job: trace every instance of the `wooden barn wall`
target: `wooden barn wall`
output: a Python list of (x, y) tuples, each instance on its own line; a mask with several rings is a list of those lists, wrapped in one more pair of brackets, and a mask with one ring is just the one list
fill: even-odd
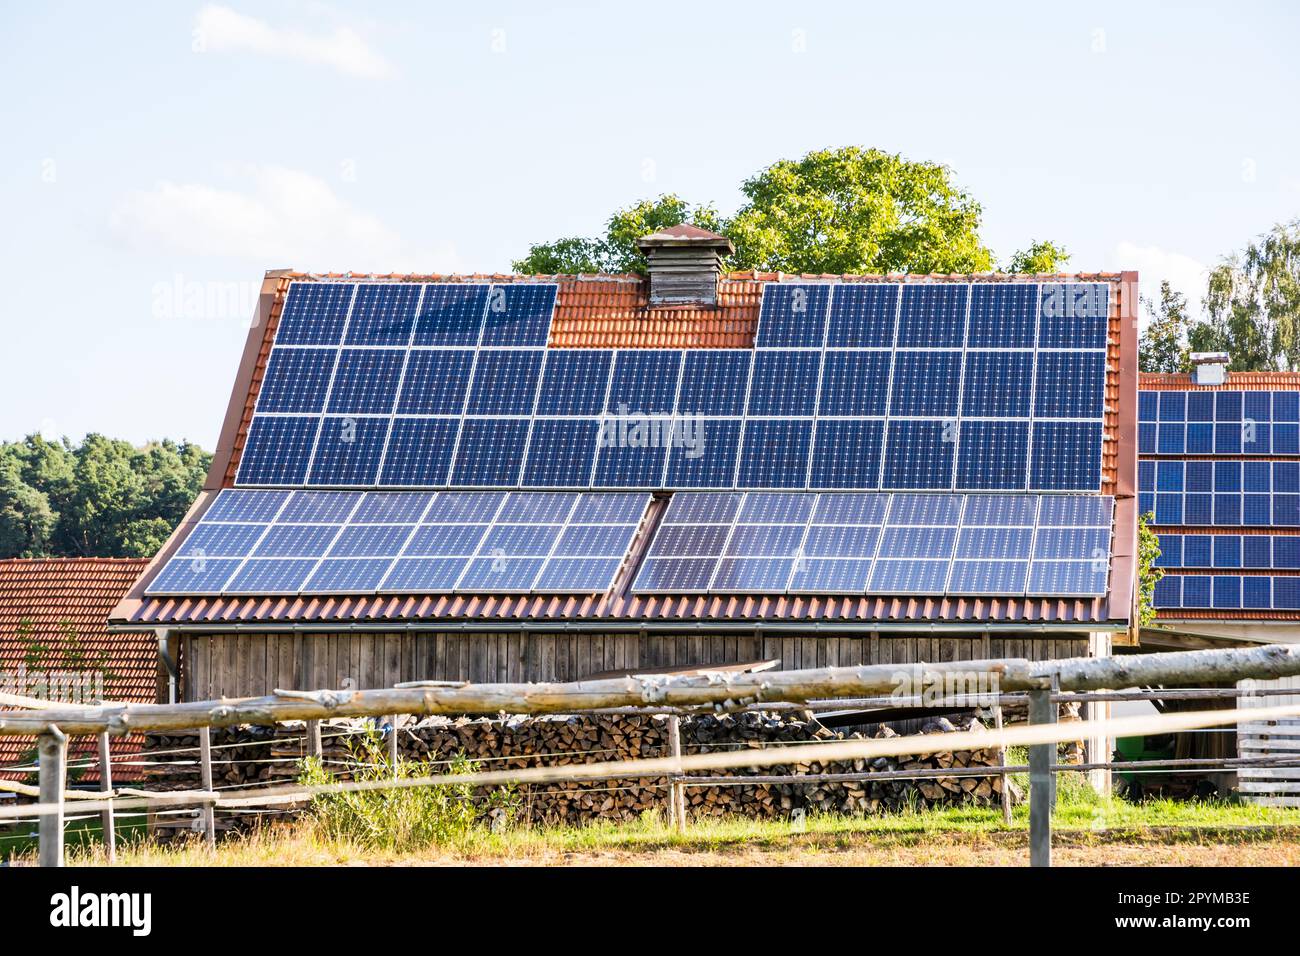
[(404, 632), (393, 634), (370, 633), (246, 634), (184, 635), (182, 653), (183, 700), (268, 695), (273, 689), (376, 688), (421, 679), (515, 682), (576, 679), (619, 668), (688, 666), (779, 659), (783, 669), (849, 665), (1017, 657), (1039, 660), (1088, 655), (1088, 637), (918, 636), (799, 636), (627, 634), (467, 633)]

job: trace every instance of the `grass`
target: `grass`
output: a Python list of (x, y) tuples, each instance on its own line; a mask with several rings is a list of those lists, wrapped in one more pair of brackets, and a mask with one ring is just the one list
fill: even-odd
[[(999, 808), (923, 809), (870, 817), (812, 815), (799, 827), (786, 820), (710, 819), (694, 822), (680, 835), (652, 813), (634, 824), (538, 827), (513, 826), (495, 831), (483, 826), (453, 826), (428, 837), (426, 830), (408, 827), (401, 839), (380, 838), (354, 825), (326, 827), (310, 819), (263, 829), (224, 841), (214, 856), (199, 842), (159, 847), (137, 837), (118, 849), (119, 865), (266, 866), (270, 865), (589, 864), (638, 865), (854, 864), (863, 865), (1023, 865), (1026, 861), (1028, 806), (1015, 807), (1011, 827), (1004, 826)], [(1223, 801), (1191, 802), (1156, 800), (1138, 805), (1094, 794), (1078, 774), (1061, 774), (1053, 827), (1058, 862), (1088, 865), (1221, 864), (1229, 846), (1233, 863), (1241, 865), (1300, 865), (1300, 811)], [(103, 864), (103, 848), (90, 843), (69, 848), (71, 865)]]

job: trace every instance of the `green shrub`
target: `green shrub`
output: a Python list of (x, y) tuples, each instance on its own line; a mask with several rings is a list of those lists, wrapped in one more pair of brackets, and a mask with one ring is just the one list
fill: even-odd
[[(466, 842), (480, 830), (479, 818), (489, 818), (495, 824), (513, 822), (517, 803), (513, 787), (489, 791), (478, 800), (469, 784), (429, 785), (317, 794), (312, 800), (308, 812), (313, 829), (323, 838), (375, 850), (399, 850)], [(390, 761), (380, 733), (373, 732), (349, 744), (349, 776), (355, 781), (380, 781), (450, 774), (469, 774), (478, 771), (478, 765), (458, 753), (447, 765), (412, 760), (399, 755), (395, 767)], [(324, 767), (319, 758), (310, 757), (303, 761), (298, 783), (309, 786), (337, 783), (338, 778)]]

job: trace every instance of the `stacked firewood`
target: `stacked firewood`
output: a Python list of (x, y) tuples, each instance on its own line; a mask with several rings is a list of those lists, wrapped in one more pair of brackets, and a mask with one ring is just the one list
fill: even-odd
[[(691, 816), (785, 817), (798, 808), (810, 812), (872, 813), (901, 807), (999, 803), (1002, 777), (941, 774), (924, 779), (885, 779), (842, 782), (811, 779), (823, 774), (879, 772), (930, 772), (998, 766), (997, 750), (946, 751), (924, 756), (845, 761), (809, 761), (761, 768), (701, 772), (710, 776), (809, 775), (809, 782), (749, 784), (684, 788)], [(669, 754), (668, 719), (657, 715), (604, 715), (490, 718), (399, 718), (397, 742), (403, 758), (430, 764), (427, 772), (436, 773), (470, 764), (487, 771), (659, 757)], [(649, 811), (666, 812), (669, 791), (666, 777), (604, 781), (547, 783), (516, 787), (513, 796), (519, 819), (532, 822), (628, 821)], [(220, 789), (290, 782), (297, 777), (307, 752), (304, 726), (298, 722), (276, 728), (244, 727), (213, 731), (214, 784)], [(856, 738), (822, 726), (809, 712), (748, 713), (684, 717), (679, 720), (683, 755)], [(322, 758), (325, 768), (344, 779), (360, 759), (383, 759), (388, 751), (388, 729), (368, 720), (348, 719), (322, 723)], [(146, 756), (158, 754), (149, 778), (158, 789), (196, 789), (199, 785), (197, 736), (159, 733), (146, 744)], [(982, 727), (974, 717), (954, 723), (936, 717), (922, 728), (933, 733)], [(877, 737), (895, 736), (887, 726), (875, 731)], [(369, 733), (373, 750), (368, 756), (362, 742)]]

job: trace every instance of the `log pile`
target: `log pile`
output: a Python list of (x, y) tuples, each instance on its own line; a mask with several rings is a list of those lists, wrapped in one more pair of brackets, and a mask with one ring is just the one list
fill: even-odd
[[(667, 719), (659, 716), (569, 716), (398, 720), (399, 751), (407, 759), (433, 763), (429, 772), (445, 772), (447, 762), (460, 754), (483, 769), (496, 770), (658, 757), (669, 754)], [(966, 804), (991, 805), (1000, 801), (1002, 779), (996, 775), (923, 779), (686, 787), (687, 814), (701, 816), (783, 817), (798, 809), (813, 812), (870, 813), (903, 808)], [(668, 789), (666, 777), (613, 781), (551, 783), (520, 787), (516, 797), (520, 821), (576, 823), (633, 820), (648, 811), (667, 813)], [(274, 728), (244, 727), (213, 731), (214, 782), (218, 789), (292, 782), (307, 751), (303, 725), (290, 723)], [(846, 735), (824, 727), (807, 712), (749, 713), (681, 718), (682, 753), (689, 754), (863, 737), (858, 733)], [(872, 771), (925, 771), (997, 766), (997, 750), (992, 749), (842, 762), (807, 762), (749, 770), (710, 772), (710, 776), (857, 773)], [(144, 756), (158, 755), (148, 774), (152, 788), (188, 789), (199, 787), (197, 736), (180, 734), (151, 735)], [(345, 779), (356, 756), (358, 736), (374, 726), (369, 720), (347, 719), (321, 724), (325, 767)], [(922, 728), (927, 734), (981, 727), (973, 716), (955, 723), (936, 717)], [(895, 736), (888, 727), (880, 728), (875, 737)]]

